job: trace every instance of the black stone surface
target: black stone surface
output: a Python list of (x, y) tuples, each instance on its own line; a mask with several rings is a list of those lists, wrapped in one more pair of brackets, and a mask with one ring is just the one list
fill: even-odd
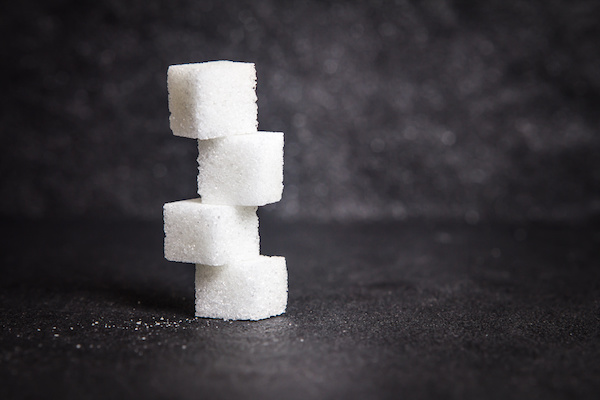
[(600, 392), (600, 230), (597, 225), (571, 226), (470, 225), (416, 221), (384, 224), (281, 224), (262, 218), (262, 253), (287, 256), (289, 275), (289, 306), (286, 315), (258, 322), (208, 320), (193, 318), (193, 266), (164, 261), (162, 254), (162, 226), (157, 223), (124, 222), (2, 221), (5, 234), (0, 247), (0, 399), (50, 398), (133, 398), (156, 399), (238, 398), (457, 399), (531, 399), (596, 398)]

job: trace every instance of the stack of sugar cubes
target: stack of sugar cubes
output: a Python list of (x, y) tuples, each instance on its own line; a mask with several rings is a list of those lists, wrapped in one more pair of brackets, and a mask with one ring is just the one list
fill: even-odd
[(259, 132), (257, 116), (256, 73), (254, 64), (228, 61), (214, 61), (202, 63), (169, 66), (167, 82), (169, 95), (170, 125), (174, 135), (198, 140), (199, 157), (198, 192), (199, 198), (164, 204), (165, 259), (196, 264), (195, 287), (196, 299), (195, 308), (196, 316), (232, 320), (260, 320), (284, 313), (287, 305), (287, 273), (285, 257), (260, 256), (257, 207), (280, 201), (283, 189), (283, 154), (284, 138), (282, 132)]

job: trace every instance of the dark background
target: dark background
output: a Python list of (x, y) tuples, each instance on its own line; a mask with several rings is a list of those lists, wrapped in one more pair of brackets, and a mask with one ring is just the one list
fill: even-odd
[[(145, 1), (39, 1), (4, 2), (0, 15), (0, 399), (212, 398), (309, 399), (599, 399), (600, 389), (600, 95), (600, 3), (596, 1)], [(256, 62), (258, 77), (259, 129), (285, 131), (285, 187), (283, 201), (260, 209), (261, 254), (286, 256), (289, 275), (289, 303), (284, 315), (257, 322), (194, 318), (194, 268), (188, 264), (167, 262), (163, 256), (162, 203), (196, 196), (197, 147), (193, 140), (172, 136), (168, 124), (166, 72), (169, 65), (220, 59)]]
[(581, 221), (600, 213), (600, 144), (598, 108), (600, 104), (600, 7), (596, 1), (345, 1), (53, 1), (15, 1), (0, 12), (2, 72), (0, 138), (0, 209), (3, 216), (161, 219), (162, 203), (195, 196), (196, 146), (192, 141), (172, 136), (169, 128), (165, 70), (172, 64), (227, 59), (257, 63), (260, 130), (284, 130), (286, 137), (284, 200), (263, 210), (281, 219), (366, 220), (425, 218), (477, 221)]

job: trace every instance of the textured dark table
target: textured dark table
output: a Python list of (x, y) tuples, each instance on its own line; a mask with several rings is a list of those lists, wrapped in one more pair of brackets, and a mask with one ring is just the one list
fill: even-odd
[(596, 226), (473, 226), (444, 223), (408, 222), (395, 224), (345, 225), (279, 224), (261, 220), (263, 254), (284, 254), (288, 261), (290, 296), (286, 315), (259, 322), (231, 322), (193, 318), (193, 266), (167, 262), (162, 258), (162, 228), (160, 224), (125, 222), (39, 222), (3, 221), (5, 236), (1, 244), (2, 276), (0, 280), (0, 398), (369, 398), (588, 398), (596, 398), (600, 391), (600, 229)]

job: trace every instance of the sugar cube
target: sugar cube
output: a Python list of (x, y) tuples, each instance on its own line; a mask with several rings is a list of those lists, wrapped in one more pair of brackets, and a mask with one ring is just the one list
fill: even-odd
[(255, 206), (261, 206), (279, 201), (282, 197), (283, 185), (283, 157), (284, 135), (280, 132), (259, 132), (255, 133), (231, 136), (207, 140), (198, 141), (199, 157), (198, 191), (204, 203), (213, 204)]
[(235, 260), (259, 256), (259, 243), (257, 207), (214, 205), (204, 204), (199, 198), (168, 203), (164, 204), (164, 229), (165, 233), (164, 246), (165, 258), (172, 261), (212, 265), (222, 265)]
[(168, 98), (170, 114), (170, 125), (174, 135), (197, 139), (205, 139), (245, 133), (256, 132), (258, 125), (257, 115), (256, 76), (255, 65), (251, 63), (224, 61), (214, 61), (210, 62), (175, 65), (169, 66), (167, 74)]
[(255, 320), (264, 319), (284, 313), (287, 305), (287, 276), (286, 261), (284, 257), (259, 256), (254, 258), (235, 262), (220, 266), (196, 265), (195, 287), (196, 297), (196, 316), (229, 320)]

